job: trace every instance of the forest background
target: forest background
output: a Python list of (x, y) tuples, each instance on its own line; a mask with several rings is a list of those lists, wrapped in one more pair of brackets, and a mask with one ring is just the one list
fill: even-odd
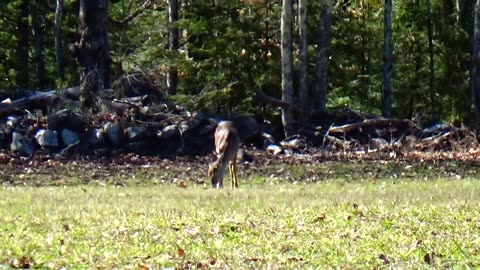
[[(385, 57), (386, 5), (391, 4), (392, 57), (391, 62), (391, 112), (386, 115), (398, 118), (420, 119), (424, 122), (440, 120), (476, 126), (477, 121), (472, 83), (475, 0), (435, 0), (373, 1), (361, 0), (327, 1), (233, 0), (193, 0), (187, 1), (131, 0), (103, 1), (107, 7), (108, 48), (111, 64), (108, 68), (109, 80), (113, 81), (124, 74), (139, 71), (148, 73), (168, 93), (168, 97), (193, 110), (204, 110), (218, 114), (249, 113), (279, 122), (281, 113), (277, 108), (265, 106), (254, 99), (260, 93), (282, 100), (282, 46), (283, 20), (291, 24), (291, 39), (293, 91), (292, 102), (300, 114), (304, 111), (319, 111), (346, 107), (366, 114), (385, 115), (384, 100)], [(79, 28), (79, 8), (89, 0), (76, 1), (72, 0), (8, 0), (0, 12), (0, 88), (7, 94), (27, 90), (61, 89), (81, 84), (80, 65), (72, 53), (72, 45), (81, 39)], [(285, 4), (291, 2), (292, 13), (285, 14)], [(319, 93), (322, 84), (326, 85), (327, 95)], [(178, 32), (178, 40), (172, 42), (172, 34)], [(306, 18), (306, 29), (302, 24), (301, 17)]]

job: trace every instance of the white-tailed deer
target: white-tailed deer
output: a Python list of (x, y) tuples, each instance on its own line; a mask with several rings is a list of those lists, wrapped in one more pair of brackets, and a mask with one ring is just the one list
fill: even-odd
[(234, 127), (232, 121), (221, 121), (218, 125), (215, 131), (215, 147), (217, 155), (217, 159), (209, 165), (208, 176), (211, 179), (212, 187), (215, 188), (223, 187), (223, 179), (226, 168), (228, 165), (233, 188), (238, 188), (238, 182), (236, 172), (236, 163), (237, 153), (240, 143), (240, 138), (238, 132)]

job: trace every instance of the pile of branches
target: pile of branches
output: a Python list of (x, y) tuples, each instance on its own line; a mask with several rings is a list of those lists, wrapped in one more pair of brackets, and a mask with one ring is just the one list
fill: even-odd
[[(359, 113), (344, 108), (343, 110), (330, 113), (330, 119), (335, 119), (331, 122), (327, 122), (327, 125), (317, 126), (315, 135), (320, 138), (318, 145), (323, 149), (334, 152), (339, 151), (362, 154), (366, 153), (385, 152), (395, 152), (399, 153), (416, 152), (468, 152), (479, 148), (479, 143), (475, 132), (463, 126), (456, 126), (452, 124), (440, 122), (428, 124), (420, 124), (408, 119), (389, 119), (369, 116), (365, 117)], [(343, 121), (347, 122), (340, 125), (335, 125), (334, 121)]]
[(149, 75), (141, 72), (124, 75), (114, 84), (114, 88), (97, 93), (91, 93), (94, 107), (85, 112), (80, 112), (80, 88), (72, 88), (61, 91), (31, 92), (18, 98), (6, 98), (0, 106), (0, 147), (23, 156), (30, 156), (39, 151), (64, 155), (75, 153), (83, 154), (106, 155), (125, 152), (134, 152), (139, 154), (184, 155), (201, 155), (212, 152), (213, 146), (213, 133), (218, 121), (202, 113), (191, 113), (185, 108), (165, 99), (163, 92)]
[[(217, 117), (201, 112), (190, 112), (185, 108), (165, 98), (164, 89), (157, 84), (155, 78), (147, 73), (138, 72), (124, 75), (114, 83), (113, 89), (92, 93), (93, 107), (89, 112), (79, 112), (79, 87), (58, 91), (35, 92), (31, 91), (15, 97), (3, 97), (3, 101), (0, 105), (0, 148), (26, 156), (32, 155), (39, 150), (62, 155), (74, 153), (100, 155), (111, 155), (116, 153), (131, 152), (140, 154), (181, 155), (206, 155), (213, 152), (213, 132), (218, 122), (226, 117)], [(404, 155), (408, 153), (429, 152), (453, 152), (462, 153), (478, 149), (478, 141), (474, 132), (464, 127), (441, 122), (427, 125), (423, 125), (408, 119), (385, 118), (367, 115), (346, 108), (310, 115), (311, 122), (306, 125), (298, 125), (298, 134), (285, 138), (272, 131), (283, 130), (281, 126), (262, 123), (249, 116), (238, 116), (230, 118), (238, 128), (242, 140), (247, 147), (253, 147), (275, 155), (315, 154), (319, 152), (332, 154), (337, 153), (347, 153), (352, 156), (376, 153), (386, 153), (390, 156)], [(290, 106), (283, 103), (278, 104), (263, 96), (257, 95), (256, 99), (281, 107)]]

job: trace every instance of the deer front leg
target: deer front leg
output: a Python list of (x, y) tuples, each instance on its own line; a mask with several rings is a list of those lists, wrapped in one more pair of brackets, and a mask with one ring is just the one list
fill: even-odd
[(208, 176), (211, 180), (212, 186), (214, 188), (222, 188), (223, 186), (223, 172), (225, 168), (225, 164), (219, 164), (220, 159), (217, 159), (217, 160), (210, 164), (209, 167), (208, 172)]

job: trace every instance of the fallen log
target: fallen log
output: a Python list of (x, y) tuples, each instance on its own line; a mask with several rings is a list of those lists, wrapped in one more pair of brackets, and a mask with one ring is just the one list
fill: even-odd
[(380, 118), (378, 119), (367, 119), (360, 122), (357, 122), (340, 126), (333, 126), (328, 129), (328, 134), (341, 133), (346, 133), (353, 130), (361, 128), (368, 128), (381, 126), (385, 128), (386, 127), (397, 128), (406, 125), (411, 128), (412, 123), (410, 120), (394, 119), (390, 119)]
[(69, 88), (58, 90), (37, 91), (33, 90), (26, 90), (22, 91), (23, 95), (22, 97), (12, 100), (8, 98), (0, 102), (0, 116), (17, 111), (31, 110), (31, 108), (36, 109), (40, 109), (45, 112), (49, 108), (54, 106), (58, 103), (61, 98), (65, 98), (73, 100), (78, 100), (80, 90), (80, 86), (75, 86)]
[(435, 135), (430, 137), (424, 138), (421, 139), (421, 142), (433, 142), (433, 144), (437, 144), (444, 139), (449, 139), (447, 138), (452, 137), (454, 136), (454, 132), (450, 131), (443, 134)]
[(58, 102), (60, 98), (55, 90), (45, 92), (33, 91), (28, 95), (24, 97), (14, 100), (6, 99), (0, 103), (0, 116), (17, 111), (29, 110), (36, 109), (41, 109), (44, 113), (48, 107), (55, 106)]

